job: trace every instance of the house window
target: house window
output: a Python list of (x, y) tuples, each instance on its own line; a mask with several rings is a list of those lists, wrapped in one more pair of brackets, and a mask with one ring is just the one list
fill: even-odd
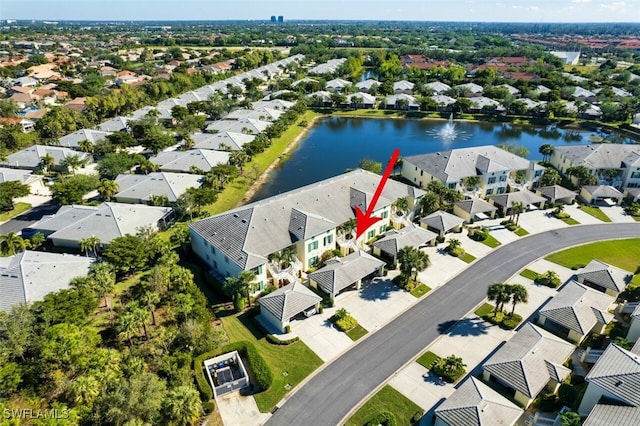
[(218, 267), (218, 265), (216, 261), (214, 259), (213, 264), (214, 269), (217, 269)]
[(384, 219), (388, 218), (389, 214), (386, 210), (381, 213), (381, 218)]
[(457, 185), (457, 183), (453, 182), (455, 183), (449, 183), (448, 186), (449, 189), (455, 189)]
[(385, 226), (381, 226), (379, 229), (379, 233), (381, 234), (385, 232), (386, 227)]
[(496, 178), (494, 177), (490, 177), (488, 180), (488, 184), (494, 184), (496, 182)]
[(308, 261), (308, 265), (309, 267), (313, 267), (317, 265), (319, 260), (318, 256), (312, 256)]
[(367, 235), (367, 239), (370, 239), (374, 237), (376, 233), (375, 230), (370, 230), (372, 231), (369, 231)]
[(327, 235), (329, 236), (325, 236), (323, 240), (323, 245), (325, 246), (330, 245), (333, 241), (333, 235)]
[(318, 247), (318, 241), (313, 241), (308, 244), (308, 252), (310, 252), (317, 249)]
[(210, 246), (210, 249), (211, 253), (215, 255), (216, 254), (216, 250), (214, 246)]
[(640, 171), (636, 171), (638, 172), (634, 172), (631, 174), (631, 178), (640, 178)]
[(225, 257), (225, 262), (228, 263), (229, 263), (229, 259), (226, 255)]
[(423, 174), (423, 170), (420, 171), (420, 176), (423, 176), (424, 172)]
[(507, 176), (505, 175), (501, 175), (499, 181), (501, 182), (505, 182), (507, 178)]
[(502, 194), (506, 192), (506, 188), (504, 187), (499, 187), (497, 190), (498, 195), (499, 194)]
[(541, 176), (542, 175), (542, 171), (541, 170), (537, 170), (539, 171), (536, 171), (534, 176), (537, 177)]
[(260, 291), (264, 290), (265, 286), (263, 281), (259, 281), (256, 285), (257, 290)]
[(487, 195), (489, 195), (493, 194), (493, 189), (487, 189), (486, 192)]
[(255, 268), (252, 269), (252, 271), (255, 275), (259, 275), (263, 273), (262, 265), (260, 265)]

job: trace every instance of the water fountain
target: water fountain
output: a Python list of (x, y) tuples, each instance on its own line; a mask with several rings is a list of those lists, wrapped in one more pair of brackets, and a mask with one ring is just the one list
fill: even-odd
[(465, 134), (466, 132), (456, 129), (456, 125), (453, 121), (453, 112), (443, 127), (437, 130), (433, 130), (428, 132), (438, 137), (445, 142), (451, 142), (457, 139), (464, 139), (466, 138)]

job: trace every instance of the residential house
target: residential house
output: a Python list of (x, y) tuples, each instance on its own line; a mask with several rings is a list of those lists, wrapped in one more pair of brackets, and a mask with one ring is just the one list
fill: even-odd
[(561, 59), (565, 65), (578, 65), (581, 52), (579, 51), (551, 51), (550, 54)]
[(87, 98), (83, 97), (77, 97), (63, 105), (67, 108), (81, 113), (85, 111), (86, 107), (85, 103)]
[(583, 88), (579, 86), (576, 86), (571, 96), (573, 100), (591, 103), (597, 101), (597, 94), (593, 92)]
[(174, 203), (190, 188), (197, 188), (203, 183), (204, 176), (195, 174), (183, 173), (154, 172), (145, 175), (137, 174), (120, 174), (116, 179), (119, 191), (114, 197), (116, 201), (121, 203), (144, 204), (148, 203), (151, 196), (156, 195), (165, 196), (170, 203)]
[(502, 84), (495, 87), (500, 88), (502, 88), (506, 89), (509, 93), (511, 95), (518, 98), (521, 93), (522, 92), (518, 89), (508, 84)]
[(451, 90), (451, 86), (448, 85), (444, 83), (437, 81), (433, 82), (431, 82), (424, 85), (424, 87), (431, 90), (435, 94), (440, 95)]
[(493, 218), (497, 209), (494, 205), (480, 198), (475, 197), (457, 202), (453, 205), (453, 213), (468, 223), (489, 218)]
[(570, 281), (548, 302), (538, 311), (538, 323), (553, 333), (578, 344), (591, 333), (604, 334), (604, 328), (614, 317), (608, 311), (615, 301), (614, 297), (592, 289), (575, 281)]
[(222, 279), (229, 276), (237, 276), (242, 270), (252, 270), (257, 275), (258, 291), (281, 269), (268, 260), (274, 253), (290, 248), (298, 263), (298, 271), (306, 271), (319, 263), (322, 255), (339, 247), (345, 252), (364, 247), (364, 242), (384, 233), (390, 222), (391, 204), (399, 198), (407, 197), (411, 211), (415, 208), (425, 191), (394, 181), (388, 181), (372, 215), (383, 218), (356, 240), (352, 234), (345, 231), (338, 232), (338, 227), (355, 218), (355, 206), (364, 211), (368, 208), (379, 181), (379, 176), (362, 170), (350, 172), (204, 219), (190, 224), (193, 252), (205, 262), (215, 275)]
[(614, 187), (610, 185), (588, 185), (582, 187), (580, 193), (580, 197), (588, 204), (616, 205), (621, 203), (625, 195), (619, 191)]
[[(614, 86), (610, 86), (612, 87), (608, 87), (605, 89), (610, 89), (613, 93), (613, 97), (620, 99), (624, 98), (631, 97), (634, 95), (627, 91)], [(604, 88), (598, 88), (593, 90), (593, 94), (594, 92), (600, 99), (600, 93)]]
[(620, 426), (634, 426), (640, 424), (640, 407), (627, 405), (623, 403), (611, 401), (605, 398), (596, 404), (582, 424), (584, 426), (609, 426), (613, 425)]
[(435, 409), (435, 426), (513, 426), (524, 411), (503, 396), (476, 378), (471, 376), (467, 379), (440, 405)]
[(384, 100), (383, 105), (385, 109), (405, 110), (410, 111), (417, 111), (420, 109), (420, 105), (416, 99), (416, 98), (410, 95), (401, 93), (388, 96)]
[(30, 187), (31, 194), (39, 195), (44, 193), (47, 188), (42, 175), (33, 174), (31, 171), (7, 168), (0, 167), (0, 183), (10, 181), (17, 181)]
[(333, 102), (331, 98), (331, 93), (327, 91), (317, 91), (305, 96), (310, 102), (310, 104), (314, 106), (325, 107), (329, 107), (333, 105)]
[(259, 318), (269, 326), (273, 327), (280, 333), (285, 333), (287, 327), (294, 318), (301, 316), (309, 315), (316, 312), (319, 308), (322, 298), (301, 283), (297, 281), (285, 286), (258, 299), (260, 310)]
[(61, 137), (58, 140), (58, 144), (61, 146), (77, 150), (80, 149), (80, 142), (87, 141), (91, 143), (92, 145), (96, 145), (99, 141), (106, 139), (112, 132), (108, 132), (99, 130), (87, 129), (82, 129), (77, 131)]
[(345, 58), (339, 58), (335, 59), (331, 59), (324, 63), (317, 65), (313, 67), (308, 70), (308, 74), (322, 75), (325, 74), (334, 74), (347, 59)]
[(631, 277), (630, 273), (626, 271), (595, 259), (593, 259), (583, 268), (576, 273), (576, 278), (579, 283), (607, 294), (616, 297), (625, 290)]
[(150, 158), (151, 162), (159, 166), (160, 170), (167, 172), (184, 173), (191, 173), (194, 168), (207, 172), (213, 167), (220, 164), (227, 164), (229, 160), (229, 153), (225, 152), (200, 149), (193, 149), (185, 151), (172, 151), (162, 152), (155, 156)]
[[(477, 187), (480, 195), (486, 195), (499, 194), (507, 192), (508, 185), (530, 187), (539, 180), (543, 170), (535, 163), (492, 145), (456, 149), (440, 152), (404, 157), (401, 175), (418, 186), (423, 187), (432, 180), (437, 179), (451, 189), (462, 191), (466, 188), (466, 178), (479, 177)], [(523, 179), (522, 184), (517, 184), (514, 178), (518, 174)]]
[(95, 258), (75, 255), (26, 250), (10, 257), (0, 257), (0, 311), (10, 312), (12, 306), (23, 303), (31, 303), (43, 300), (47, 294), (68, 288), (71, 280), (78, 276), (83, 276), (88, 274), (90, 266), (95, 262)]
[(640, 302), (631, 313), (631, 323), (626, 337), (628, 341), (635, 342), (640, 342)]
[(629, 351), (614, 344), (610, 344), (594, 365), (585, 378), (588, 385), (581, 402), (578, 411), (581, 415), (586, 415), (600, 402), (607, 400), (631, 407), (640, 407), (640, 394), (637, 390), (640, 383), (640, 354), (636, 351)]
[(571, 204), (573, 203), (577, 194), (573, 191), (567, 189), (559, 185), (551, 185), (553, 186), (540, 187), (536, 189), (536, 194), (542, 196), (547, 199), (548, 202), (552, 204), (558, 203)]
[(302, 84), (311, 83), (316, 84), (320, 82), (316, 79), (308, 77), (304, 77), (304, 78), (297, 80), (292, 83), (291, 84), (291, 88), (295, 88), (299, 85)]
[(237, 109), (231, 112), (225, 116), (225, 120), (234, 119), (238, 120), (247, 119), (253, 119), (263, 121), (276, 121), (282, 115), (286, 112), (282, 110), (264, 107), (256, 109), (255, 105), (252, 109)]
[(0, 128), (6, 125), (18, 125), (22, 130), (22, 132), (27, 133), (33, 131), (35, 123), (29, 119), (18, 117), (0, 117)]
[(92, 236), (98, 237), (102, 245), (107, 245), (114, 239), (129, 234), (135, 235), (142, 228), (150, 226), (155, 229), (165, 228), (172, 217), (173, 210), (169, 207), (158, 207), (135, 204), (127, 204), (107, 202), (95, 206), (64, 205), (55, 214), (43, 217), (43, 219), (29, 227), (32, 232), (41, 232), (58, 247), (79, 248), (81, 240)]
[(545, 388), (550, 392), (555, 392), (559, 386), (570, 374), (571, 370), (562, 365), (571, 355), (575, 348), (572, 344), (528, 322), (518, 330), (516, 334), (495, 352), (483, 365), (483, 379), (488, 382), (496, 382), (503, 387), (521, 406), (528, 407), (531, 403)]
[(361, 82), (356, 83), (355, 85), (358, 90), (362, 93), (369, 93), (376, 92), (380, 84), (377, 80), (369, 79), (366, 80)]
[(543, 85), (537, 85), (535, 89), (533, 90), (534, 92), (535, 93), (539, 95), (544, 94), (551, 92), (551, 89), (550, 89)]
[(353, 94), (347, 96), (347, 103), (351, 108), (368, 109), (375, 108), (376, 100), (375, 96), (371, 95), (367, 93), (361, 93), (357, 93)]
[(574, 83), (580, 84), (585, 83), (589, 81), (589, 79), (581, 76), (572, 74), (567, 72), (564, 72), (560, 74), (562, 75), (569, 80)]
[(212, 122), (206, 127), (206, 131), (210, 133), (229, 131), (228, 132), (242, 133), (256, 135), (263, 132), (273, 123), (251, 118), (245, 118), (247, 119), (229, 120), (220, 120)]
[(193, 133), (190, 136), (194, 143), (193, 149), (210, 150), (225, 150), (229, 149), (233, 151), (241, 150), (244, 145), (254, 140), (256, 136), (249, 134), (224, 131), (216, 133)]
[(395, 94), (401, 94), (412, 95), (415, 84), (411, 82), (405, 80), (401, 80), (401, 81), (394, 82), (393, 86), (393, 90)]
[(344, 91), (349, 87), (351, 86), (351, 82), (348, 81), (340, 78), (335, 78), (337, 79), (329, 80), (326, 84), (324, 89), (332, 93), (340, 93)]
[(626, 188), (624, 193), (626, 198), (631, 202), (640, 202), (640, 188), (634, 188), (628, 187), (630, 188)]
[(429, 96), (437, 105), (437, 110), (441, 112), (450, 112), (453, 110), (453, 106), (456, 104), (457, 100), (453, 98), (446, 95), (433, 95)]
[(363, 281), (369, 278), (382, 275), (382, 272), (385, 262), (372, 256), (361, 250), (357, 250), (346, 257), (335, 257), (326, 261), (323, 267), (315, 271), (308, 274), (309, 281), (311, 287), (319, 289), (328, 294), (332, 300), (340, 293), (350, 288), (360, 289)]
[(565, 111), (570, 114), (575, 114), (578, 118), (589, 119), (598, 119), (602, 117), (602, 112), (599, 106), (592, 104), (584, 104), (583, 107), (579, 108), (575, 101), (570, 101), (566, 103), (565, 102), (564, 107)]
[(128, 131), (129, 127), (128, 126), (129, 121), (133, 121), (133, 118), (124, 116), (119, 116), (112, 119), (106, 121), (98, 125), (98, 130), (106, 132), (113, 132)]
[(527, 189), (519, 191), (515, 191), (507, 193), (490, 196), (489, 201), (494, 205), (504, 214), (510, 214), (511, 210), (516, 203), (521, 203), (527, 210), (533, 208), (542, 208), (546, 200), (544, 197), (539, 196)]
[(447, 232), (460, 232), (462, 229), (463, 219), (453, 214), (439, 210), (421, 219), (420, 222), (421, 227), (428, 229), (437, 233), (439, 237), (444, 237)]
[(38, 79), (28, 76), (25, 76), (14, 79), (12, 83), (16, 86), (25, 87), (32, 87), (36, 86), (40, 83)]
[(495, 113), (506, 113), (506, 108), (502, 104), (490, 98), (482, 96), (479, 96), (470, 98), (471, 104), (469, 107), (469, 112)]
[(394, 262), (399, 251), (406, 247), (417, 247), (434, 245), (436, 239), (438, 234), (412, 224), (398, 230), (392, 230), (386, 233), (386, 235), (372, 244), (373, 252), (374, 255), (388, 259)]
[(63, 165), (63, 160), (68, 157), (77, 155), (82, 161), (92, 161), (92, 156), (86, 153), (82, 153), (62, 147), (38, 145), (34, 145), (30, 147), (7, 156), (6, 161), (0, 161), (0, 166), (32, 170), (37, 170), (41, 168), (41, 159), (49, 154), (54, 160), (53, 170), (62, 171), (66, 168)]
[[(583, 165), (597, 178), (599, 184), (612, 185), (618, 188), (633, 188), (640, 187), (640, 146), (632, 144), (594, 144), (587, 145), (556, 146), (550, 160), (552, 165), (565, 175), (568, 168)], [(612, 178), (603, 172), (610, 169), (618, 171), (616, 177)], [(577, 183), (574, 177), (573, 182)]]
[(483, 87), (477, 84), (473, 83), (466, 83), (464, 84), (456, 85), (455, 88), (465, 93), (465, 96), (470, 98), (475, 97), (482, 96), (484, 92)]

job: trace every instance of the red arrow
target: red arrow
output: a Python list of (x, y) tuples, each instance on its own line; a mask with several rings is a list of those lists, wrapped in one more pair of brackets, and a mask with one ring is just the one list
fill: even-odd
[(372, 199), (365, 214), (356, 205), (356, 219), (357, 223), (356, 232), (356, 239), (362, 234), (371, 226), (382, 219), (379, 217), (372, 217), (371, 215), (387, 181), (396, 163), (400, 153), (400, 152), (397, 148), (393, 153), (377, 187)]

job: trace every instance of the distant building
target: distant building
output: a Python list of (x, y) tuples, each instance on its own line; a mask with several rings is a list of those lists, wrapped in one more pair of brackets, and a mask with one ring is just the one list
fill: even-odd
[(576, 52), (556, 51), (551, 51), (550, 54), (563, 60), (565, 65), (577, 65), (579, 61), (581, 52)]
[(284, 16), (278, 16), (278, 23), (283, 23), (284, 21)]
[(270, 21), (273, 23), (276, 23), (276, 16), (274, 15), (270, 17)]

